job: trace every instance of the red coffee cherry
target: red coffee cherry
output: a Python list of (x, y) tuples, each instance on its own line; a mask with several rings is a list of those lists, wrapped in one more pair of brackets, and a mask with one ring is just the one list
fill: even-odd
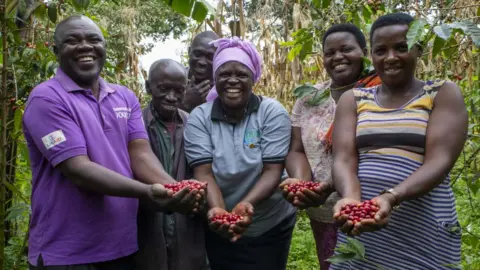
[(306, 181), (301, 181), (293, 184), (287, 185), (284, 188), (284, 190), (292, 193), (296, 193), (299, 191), (301, 192), (305, 190), (309, 190), (314, 191), (314, 189), (320, 186), (320, 183), (316, 182)]
[(227, 214), (217, 215), (212, 218), (211, 221), (214, 222), (218, 222), (222, 224), (231, 225), (235, 224), (243, 218), (239, 215), (233, 213), (229, 213)]
[(205, 187), (205, 183), (199, 183), (194, 181), (188, 180), (184, 180), (173, 184), (165, 184), (164, 187), (171, 190), (175, 193), (181, 190), (186, 187), (188, 187), (191, 189), (189, 190), (198, 189), (196, 190), (204, 189)]
[(342, 207), (340, 214), (343, 216), (347, 216), (348, 220), (351, 220), (355, 224), (365, 219), (372, 219), (378, 211), (379, 209), (378, 205), (373, 201), (369, 200), (368, 200), (358, 204), (349, 204)]

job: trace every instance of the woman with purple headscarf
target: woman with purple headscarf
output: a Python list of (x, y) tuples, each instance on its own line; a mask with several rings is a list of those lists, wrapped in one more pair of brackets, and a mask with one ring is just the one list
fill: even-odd
[[(207, 102), (193, 110), (188, 119), (184, 134), (186, 156), (189, 164), (193, 168), (195, 179), (208, 183), (208, 192), (207, 196), (209, 228), (206, 233), (206, 246), (211, 270), (257, 270), (286, 270), (289, 247), (295, 220), (296, 209), (282, 198), (278, 185), (286, 176), (284, 169), (284, 161), (290, 144), (291, 126), (289, 114), (277, 100), (253, 94), (253, 86), (261, 77), (262, 61), (261, 57), (252, 43), (234, 37), (216, 40), (212, 43), (217, 47), (213, 62), (213, 69), (215, 86), (208, 95)], [(233, 225), (227, 225), (211, 218), (228, 213), (233, 213), (242, 217), (241, 221)]]

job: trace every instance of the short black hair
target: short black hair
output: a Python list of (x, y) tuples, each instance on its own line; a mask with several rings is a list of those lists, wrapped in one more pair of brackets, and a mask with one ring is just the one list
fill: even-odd
[(398, 25), (405, 25), (409, 26), (411, 22), (415, 20), (412, 16), (406, 13), (396, 12), (398, 13), (392, 13), (381, 16), (374, 22), (371, 28), (370, 33), (370, 42), (372, 43), (373, 39), (373, 35), (375, 31), (379, 28), (387, 26)]
[(327, 37), (332, 34), (334, 33), (341, 32), (347, 32), (352, 34), (355, 38), (358, 44), (361, 48), (361, 49), (365, 49), (367, 47), (365, 35), (362, 32), (356, 25), (349, 23), (345, 23), (341, 24), (336, 24), (332, 26), (328, 29), (327, 30), (323, 36), (322, 42), (322, 46), (324, 49), (325, 42)]
[(208, 39), (215, 40), (220, 38), (215, 32), (211, 31), (204, 31), (198, 34), (193, 38), (192, 43), (193, 44), (197, 42), (202, 39)]
[[(60, 41), (59, 39), (58, 41), (58, 34), (65, 24), (71, 21), (83, 19), (87, 19), (91, 21), (96, 25), (96, 24), (93, 20), (86, 16), (82, 15), (73, 15), (59, 22), (55, 29), (54, 34), (54, 41), (56, 45), (59, 45)], [(98, 25), (97, 26), (99, 29)]]
[(176, 68), (181, 71), (185, 73), (185, 76), (187, 76), (187, 71), (185, 67), (180, 63), (179, 62), (172, 59), (161, 59), (156, 61), (150, 66), (150, 68), (148, 74), (148, 78), (149, 80), (152, 75), (152, 73), (158, 69), (164, 69), (168, 67)]
[(73, 15), (59, 22), (56, 27), (54, 33), (53, 38), (54, 36), (54, 42), (59, 45), (58, 34), (60, 30), (63, 26), (65, 24), (69, 22), (70, 21), (80, 19), (82, 18), (82, 15)]

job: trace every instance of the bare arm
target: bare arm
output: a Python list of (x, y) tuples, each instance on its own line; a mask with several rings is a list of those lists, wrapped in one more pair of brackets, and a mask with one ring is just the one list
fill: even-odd
[(440, 184), (445, 178), (455, 163), (462, 150), (467, 137), (468, 125), (468, 115), (461, 92), (457, 85), (451, 82), (446, 82), (439, 91), (434, 101), (433, 109), (428, 124), (426, 135), (426, 149), (424, 162), (422, 166), (409, 177), (394, 188), (397, 195), (397, 203), (414, 199), (422, 196), (429, 192)]
[(355, 141), (357, 116), (355, 98), (352, 91), (347, 91), (340, 99), (335, 114), (333, 136), (333, 160), (332, 175), (334, 186), (338, 193), (343, 197), (357, 200), (361, 200), (361, 190), (359, 181), (357, 177), (358, 163), (358, 154)]
[(301, 127), (292, 127), (292, 137), (289, 152), (286, 158), (286, 162), (285, 167), (289, 176), (289, 177), (301, 179), (307, 181), (312, 181), (312, 177), (311, 168), (307, 158), (305, 152), (301, 136)]
[(140, 182), (133, 180), (97, 164), (93, 162), (85, 155), (70, 158), (62, 162), (58, 166), (59, 170), (70, 180), (75, 184), (82, 188), (86, 189), (90, 191), (106, 195), (122, 197), (141, 198), (146, 197), (150, 189), (150, 186)]
[(284, 166), (283, 164), (274, 164), (264, 163), (263, 168), (262, 174), (259, 180), (242, 201), (247, 202), (254, 206), (264, 200), (270, 197), (275, 191), (278, 186), (282, 173)]
[(137, 179), (142, 182), (148, 184), (161, 184), (174, 183), (175, 181), (164, 169), (162, 165), (151, 149), (150, 145), (148, 141), (144, 139), (137, 139), (129, 142), (128, 149), (131, 161), (131, 167), (134, 174)]
[(202, 182), (206, 182), (208, 186), (207, 199), (208, 204), (211, 209), (216, 207), (220, 208), (225, 209), (225, 205), (221, 191), (216, 182), (213, 174), (211, 162), (207, 164), (200, 165), (194, 168), (194, 175), (195, 179)]

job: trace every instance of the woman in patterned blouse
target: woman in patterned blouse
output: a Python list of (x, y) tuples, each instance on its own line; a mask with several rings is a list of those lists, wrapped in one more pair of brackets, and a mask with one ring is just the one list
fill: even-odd
[(322, 184), (314, 192), (306, 191), (297, 194), (285, 193), (286, 199), (295, 206), (301, 209), (323, 205), (319, 208), (311, 208), (307, 210), (310, 220), (316, 243), (318, 259), (322, 270), (328, 269), (329, 265), (326, 259), (332, 255), (336, 242), (336, 229), (333, 223), (333, 218), (332, 208), (339, 197), (333, 190), (331, 172), (332, 159), (331, 154), (331, 137), (336, 104), (343, 93), (355, 87), (373, 86), (380, 83), (377, 76), (371, 73), (365, 72), (363, 60), (367, 53), (365, 36), (357, 27), (351, 24), (337, 24), (328, 29), (323, 38), (323, 54), (324, 66), (331, 80), (318, 84), (310, 94), (297, 100), (291, 116), (293, 126), (290, 150), (286, 160), (286, 168), (290, 178), (283, 182), (280, 186), (303, 180), (320, 182)]

